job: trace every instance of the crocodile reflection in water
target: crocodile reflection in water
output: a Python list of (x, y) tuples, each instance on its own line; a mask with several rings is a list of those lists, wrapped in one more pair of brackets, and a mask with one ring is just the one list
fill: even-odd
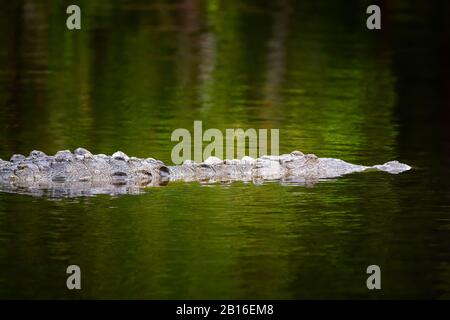
[(174, 166), (167, 166), (161, 161), (150, 158), (143, 158), (129, 157), (119, 150), (110, 156), (103, 154), (94, 155), (84, 148), (77, 148), (73, 153), (67, 150), (57, 152), (54, 156), (49, 156), (41, 151), (32, 151), (28, 157), (16, 154), (11, 157), (10, 161), (0, 160), (0, 191), (35, 195), (66, 196), (78, 196), (98, 194), (114, 194), (139, 193), (143, 187), (166, 185), (169, 181), (196, 181), (204, 183), (226, 183), (237, 181), (259, 183), (270, 180), (276, 180), (282, 183), (293, 183), (303, 185), (310, 185), (322, 179), (338, 177), (347, 174), (373, 169), (395, 174), (411, 169), (408, 165), (395, 161), (391, 161), (382, 165), (368, 166), (357, 165), (333, 158), (320, 158), (311, 154), (304, 154), (298, 151), (278, 156), (263, 156), (257, 159), (245, 157), (239, 160), (224, 160), (214, 157), (210, 157), (200, 164), (189, 160), (180, 165)]

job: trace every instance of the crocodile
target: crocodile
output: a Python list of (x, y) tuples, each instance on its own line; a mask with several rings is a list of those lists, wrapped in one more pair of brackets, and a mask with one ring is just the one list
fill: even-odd
[(390, 161), (381, 165), (367, 166), (352, 164), (339, 159), (329, 158), (320, 158), (313, 154), (307, 154), (297, 151), (277, 156), (262, 156), (256, 159), (246, 156), (241, 159), (223, 160), (216, 157), (210, 157), (200, 164), (187, 159), (180, 165), (168, 166), (161, 161), (151, 158), (128, 157), (124, 152), (118, 151), (110, 156), (103, 154), (93, 154), (85, 148), (77, 148), (73, 153), (68, 150), (62, 150), (51, 156), (41, 151), (34, 150), (27, 156), (15, 154), (7, 161), (0, 159), (0, 191), (41, 196), (46, 195), (57, 197), (73, 197), (100, 194), (131, 194), (140, 193), (144, 187), (167, 185), (171, 181), (179, 181), (207, 183), (230, 183), (234, 181), (252, 182), (259, 185), (265, 181), (277, 181), (302, 185), (311, 185), (320, 180), (339, 177), (348, 174), (372, 169), (395, 174), (411, 169), (408, 165), (395, 161)]

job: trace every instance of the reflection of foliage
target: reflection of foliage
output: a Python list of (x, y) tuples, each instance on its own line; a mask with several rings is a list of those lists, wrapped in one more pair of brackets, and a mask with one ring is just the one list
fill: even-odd
[[(48, 7), (34, 2), (8, 8), (19, 21), (21, 16), (26, 31), (18, 38), (18, 51), (11, 42), (3, 56), (17, 56), (19, 66), (37, 72), (24, 79), (18, 79), (21, 90), (20, 104), (24, 106), (36, 104), (40, 111), (17, 113), (19, 130), (14, 129), (15, 139), (7, 129), (5, 146), (15, 141), (25, 150), (39, 147), (48, 151), (80, 145), (92, 146), (99, 152), (111, 152), (120, 147), (129, 153), (142, 156), (150, 154), (168, 161), (171, 146), (169, 137), (172, 130), (179, 127), (191, 128), (194, 119), (203, 119), (205, 128), (216, 127), (222, 130), (236, 127), (281, 128), (281, 152), (297, 148), (322, 154), (322, 150), (336, 149), (332, 156), (347, 156), (348, 160), (358, 160), (358, 149), (369, 144), (374, 148), (373, 155), (389, 152), (395, 137), (391, 121), (392, 108), (395, 102), (392, 91), (393, 80), (387, 63), (371, 54), (376, 44), (357, 28), (340, 27), (346, 18), (325, 10), (312, 20), (302, 18), (305, 13), (316, 9), (303, 5), (299, 9), (287, 0), (272, 8), (241, 3), (237, 1), (188, 1), (170, 6), (160, 2), (151, 5), (137, 2), (79, 2), (82, 9), (82, 32), (68, 32), (64, 27), (65, 15), (55, 15), (66, 8), (56, 0)], [(28, 56), (37, 48), (42, 59), (37, 63)], [(30, 125), (39, 128), (40, 134), (22, 128)], [(10, 38), (17, 38), (18, 29), (9, 30)], [(381, 136), (385, 139), (382, 147), (375, 145)], [(15, 114), (15, 106), (11, 105), (10, 113)], [(384, 132), (377, 132), (378, 127), (385, 128)], [(26, 26), (31, 23), (37, 27)]]
[[(104, 196), (56, 202), (13, 195), (0, 194), (2, 211), (15, 210), (15, 215), (0, 216), (0, 233), (6, 225), (11, 233), (24, 234), (16, 240), (13, 247), (0, 247), (0, 262), (1, 271), (14, 270), (14, 275), (22, 275), (30, 272), (29, 263), (17, 263), (18, 257), (25, 261), (33, 261), (40, 269), (31, 276), (24, 277), (0, 287), (0, 297), (9, 294), (28, 297), (37, 296), (47, 298), (58, 296), (73, 297), (73, 293), (60, 289), (60, 283), (65, 283), (64, 274), (58, 271), (72, 261), (77, 261), (85, 272), (86, 285), (80, 295), (87, 298), (245, 298), (249, 296), (256, 298), (285, 298), (322, 297), (325, 290), (332, 296), (365, 295), (369, 292), (358, 284), (364, 283), (364, 273), (356, 282), (355, 275), (361, 273), (356, 266), (364, 265), (368, 256), (382, 262), (385, 257), (383, 250), (379, 250), (380, 242), (390, 243), (392, 235), (388, 234), (381, 240), (371, 235), (372, 230), (385, 230), (391, 220), (375, 219), (363, 213), (368, 205), (364, 195), (376, 195), (384, 190), (379, 184), (364, 191), (354, 187), (350, 178), (346, 183), (341, 183), (343, 195), (339, 194), (333, 184), (323, 183), (314, 188), (283, 187), (273, 183), (260, 188), (238, 182), (229, 187), (179, 183), (172, 183), (170, 187), (150, 189), (145, 195), (114, 198)], [(398, 209), (395, 198), (377, 203), (377, 211), (394, 215)], [(289, 288), (299, 282), (302, 288)], [(324, 270), (313, 270), (322, 264)], [(313, 274), (319, 274), (321, 279), (314, 279)], [(247, 208), (245, 212), (239, 211), (239, 207)], [(333, 279), (338, 273), (342, 279)], [(40, 250), (29, 250), (37, 246)], [(348, 284), (339, 288), (342, 283)]]

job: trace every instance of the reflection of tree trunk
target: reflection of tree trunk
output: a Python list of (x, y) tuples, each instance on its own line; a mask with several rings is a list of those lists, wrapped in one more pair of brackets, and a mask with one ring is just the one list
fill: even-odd
[[(11, 46), (9, 55), (11, 58), (7, 67), (11, 69), (10, 92), (6, 106), (8, 110), (7, 112), (12, 131), (7, 133), (7, 140), (9, 143), (20, 140), (20, 135), (16, 128), (24, 128), (34, 125), (27, 120), (39, 123), (41, 119), (45, 117), (43, 110), (29, 109), (29, 104), (35, 107), (44, 106), (46, 103), (44, 94), (46, 88), (48, 69), (48, 17), (46, 9), (42, 3), (30, 0), (25, 0), (16, 18), (20, 23), (15, 22), (16, 29), (12, 32), (14, 40), (11, 40), (12, 48)], [(16, 145), (15, 150), (19, 149)]]
[(199, 43), (198, 45), (197, 37), (195, 33), (199, 31), (201, 27), (201, 14), (200, 12), (201, 8), (199, 0), (184, 0), (181, 6), (182, 16), (183, 17), (180, 28), (178, 28), (177, 47), (177, 53), (178, 57), (176, 62), (177, 66), (177, 71), (179, 79), (179, 85), (183, 86), (187, 85), (193, 81), (193, 76), (195, 72), (196, 59), (198, 58)]
[(21, 51), (23, 62), (23, 68), (26, 72), (28, 79), (41, 86), (45, 81), (46, 78), (41, 75), (48, 71), (48, 18), (45, 9), (41, 3), (31, 0), (27, 0), (23, 6), (23, 21), (22, 46)]
[(212, 86), (214, 79), (213, 74), (216, 67), (216, 61), (217, 49), (216, 38), (213, 33), (208, 33), (203, 35), (201, 40), (200, 49), (201, 63), (199, 67), (199, 76), (203, 87), (200, 91), (201, 95), (200, 99), (204, 108), (210, 105), (212, 98), (210, 95)]
[(184, 3), (183, 7), (184, 15), (183, 32), (187, 33), (191, 33), (196, 32), (200, 29), (200, 4), (199, 0), (185, 0)]
[(268, 43), (268, 69), (266, 77), (265, 91), (266, 95), (266, 100), (268, 104), (276, 106), (280, 103), (279, 89), (285, 75), (286, 67), (286, 42), (288, 33), (290, 8), (289, 0), (283, 0), (279, 2), (279, 7), (274, 16), (273, 33)]

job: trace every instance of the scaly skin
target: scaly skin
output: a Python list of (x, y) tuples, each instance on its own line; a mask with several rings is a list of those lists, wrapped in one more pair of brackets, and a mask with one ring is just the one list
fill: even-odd
[(282, 182), (292, 181), (301, 184), (311, 184), (321, 179), (338, 177), (346, 174), (364, 171), (368, 169), (375, 169), (392, 173), (398, 173), (411, 169), (408, 165), (393, 161), (371, 167), (351, 164), (338, 159), (328, 158), (320, 158), (311, 154), (304, 154), (298, 151), (279, 156), (265, 156), (255, 159), (248, 157), (238, 160), (221, 160), (215, 157), (211, 157), (199, 164), (192, 161), (186, 161), (181, 165), (168, 167), (163, 162), (150, 158), (145, 159), (130, 157), (119, 151), (110, 156), (102, 154), (94, 155), (85, 149), (79, 148), (72, 153), (67, 150), (57, 152), (54, 156), (48, 156), (40, 151), (32, 151), (28, 157), (21, 155), (13, 155), (10, 161), (0, 160), (0, 191), (40, 195), (50, 192), (50, 196), (79, 196), (105, 193), (110, 194), (139, 193), (142, 187), (164, 185), (171, 181), (195, 181), (207, 183), (227, 183), (235, 181), (244, 181), (260, 183), (266, 180), (278, 180)]

